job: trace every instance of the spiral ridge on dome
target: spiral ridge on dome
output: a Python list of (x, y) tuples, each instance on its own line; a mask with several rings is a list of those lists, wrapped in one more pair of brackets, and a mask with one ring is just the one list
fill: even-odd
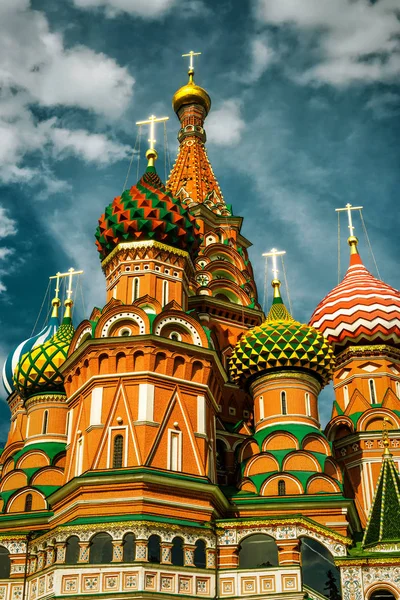
[(70, 318), (64, 318), (63, 322), (54, 336), (49, 340), (43, 344), (34, 348), (25, 354), (18, 363), (14, 373), (14, 384), (17, 390), (24, 399), (36, 394), (49, 392), (63, 391), (63, 383), (64, 379), (59, 369), (66, 359), (71, 341), (74, 334), (74, 329)]
[(319, 303), (310, 320), (310, 325), (320, 330), (336, 349), (342, 350), (349, 345), (359, 345), (375, 343), (383, 343), (396, 345), (400, 343), (400, 292), (374, 277), (363, 264), (358, 253), (351, 255), (350, 265), (342, 282), (337, 286)]
[(265, 321), (242, 336), (235, 348), (230, 361), (230, 371), (232, 380), (242, 384), (257, 377), (269, 369), (282, 368), (295, 368), (312, 371), (324, 386), (330, 381), (335, 363), (333, 349), (321, 333), (315, 328), (294, 320), (287, 310), (280, 297), (275, 297), (271, 309)]
[(23, 355), (52, 338), (56, 332), (59, 325), (58, 317), (51, 317), (47, 325), (37, 334), (20, 343), (12, 352), (10, 352), (3, 366), (2, 377), (3, 384), (7, 392), (11, 395), (14, 390), (14, 386), (13, 373), (19, 361)]
[(99, 219), (99, 225), (95, 234), (97, 247), (102, 259), (106, 258), (109, 254), (119, 243), (146, 240), (153, 240), (193, 253), (199, 248), (201, 240), (199, 228), (195, 218), (183, 206), (166, 188), (157, 174), (155, 168), (150, 166), (136, 185), (113, 200)]

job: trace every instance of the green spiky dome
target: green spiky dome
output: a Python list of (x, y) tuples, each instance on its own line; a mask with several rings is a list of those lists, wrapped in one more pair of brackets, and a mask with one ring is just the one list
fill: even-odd
[(153, 240), (180, 249), (185, 250), (192, 254), (198, 249), (201, 241), (199, 226), (193, 216), (182, 205), (180, 201), (167, 190), (156, 172), (155, 168), (150, 166), (136, 185), (129, 190), (124, 191), (121, 196), (116, 197), (99, 220), (99, 225), (95, 233), (96, 244), (103, 260), (119, 243), (146, 240)]
[(332, 347), (320, 332), (312, 327), (294, 320), (283, 304), (282, 300), (279, 296), (274, 298), (273, 304), (265, 322), (244, 334), (237, 344), (230, 360), (230, 371), (232, 380), (243, 385), (263, 374), (270, 369), (291, 369), (296, 368), (312, 371), (324, 386), (330, 381), (334, 367), (335, 361)]
[(34, 348), (23, 356), (18, 363), (14, 372), (14, 384), (19, 394), (25, 399), (38, 393), (57, 392), (63, 391), (63, 383), (64, 379), (59, 369), (66, 359), (71, 341), (74, 334), (74, 328), (69, 317), (64, 317), (63, 322), (53, 337), (43, 344)]

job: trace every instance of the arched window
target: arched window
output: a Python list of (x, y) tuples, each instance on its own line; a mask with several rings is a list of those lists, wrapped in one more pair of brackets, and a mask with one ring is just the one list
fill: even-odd
[(0, 579), (9, 579), (11, 570), (11, 563), (8, 549), (3, 546), (0, 546)]
[(370, 596), (370, 600), (395, 600), (395, 596), (394, 595), (390, 590), (386, 589), (379, 589), (374, 591)]
[(69, 438), (69, 434), (70, 418), (70, 411), (67, 412), (66, 420), (66, 424), (65, 433), (67, 437), (67, 439)]
[(396, 394), (399, 399), (400, 397), (400, 381), (396, 381)]
[(127, 562), (132, 563), (135, 559), (135, 537), (133, 533), (129, 533), (124, 536), (123, 541), (123, 562)]
[(304, 584), (311, 587), (318, 592), (332, 598), (335, 586), (337, 593), (336, 597), (341, 597), (340, 573), (334, 562), (333, 556), (326, 547), (314, 539), (306, 537), (302, 537), (300, 546), (303, 581)]
[(46, 434), (48, 430), (48, 412), (49, 411), (45, 410), (43, 416), (42, 430), (42, 434)]
[(139, 298), (140, 282), (139, 278), (134, 278), (133, 283), (132, 296), (132, 300), (133, 302), (137, 300)]
[(167, 303), (168, 305), (169, 297), (169, 286), (168, 281), (166, 281), (164, 280), (162, 284), (162, 306), (165, 306)]
[(286, 495), (286, 484), (284, 480), (279, 480), (278, 483), (278, 494), (279, 496), (283, 496)]
[(254, 534), (247, 537), (241, 542), (239, 550), (239, 568), (251, 569), (261, 567), (274, 567), (278, 566), (278, 552), (275, 539), (265, 534)]
[(172, 564), (176, 566), (183, 566), (184, 564), (183, 539), (179, 537), (175, 537), (172, 542), (171, 556)]
[(369, 379), (369, 386), (370, 394), (371, 404), (375, 404), (376, 402), (376, 394), (375, 383), (373, 379)]
[(160, 537), (157, 535), (151, 535), (148, 540), (148, 562), (153, 563), (160, 564), (160, 557), (161, 553), (160, 549), (161, 541)]
[(124, 439), (122, 435), (119, 434), (115, 436), (113, 444), (113, 468), (121, 468), (123, 465), (123, 451)]
[(194, 558), (194, 563), (196, 567), (201, 568), (206, 568), (206, 549), (205, 542), (202, 540), (197, 540), (195, 545)]
[(91, 564), (109, 564), (112, 560), (113, 554), (112, 537), (107, 533), (103, 532), (97, 534), (92, 538), (90, 547), (89, 562)]
[(287, 406), (286, 393), (287, 392), (283, 391), (281, 393), (281, 409), (282, 415), (287, 415)]
[(307, 391), (305, 394), (306, 416), (311, 416), (311, 410), (310, 395)]
[(259, 419), (261, 421), (263, 420), (265, 415), (264, 414), (264, 400), (263, 396), (260, 396), (259, 401), (259, 412), (260, 416)]
[(32, 495), (33, 494), (29, 493), (26, 495), (25, 502), (25, 506), (24, 511), (27, 512), (33, 511), (32, 510)]
[(80, 548), (79, 543), (79, 538), (76, 536), (72, 536), (68, 538), (66, 546), (65, 562), (67, 565), (76, 564), (78, 563), (79, 557)]

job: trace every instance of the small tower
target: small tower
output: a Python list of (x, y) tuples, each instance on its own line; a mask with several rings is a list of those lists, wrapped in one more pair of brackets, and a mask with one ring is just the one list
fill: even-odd
[[(336, 362), (334, 377), (335, 400), (330, 421), (326, 429), (329, 440), (334, 442), (337, 457), (345, 467), (354, 492), (362, 524), (365, 525), (370, 508), (380, 469), (380, 443), (379, 436), (385, 417), (389, 420), (391, 430), (400, 430), (400, 421), (398, 414), (400, 407), (400, 292), (374, 277), (363, 264), (358, 249), (358, 241), (354, 234), (351, 210), (361, 208), (347, 205), (345, 209), (348, 214), (350, 234), (348, 241), (350, 248), (350, 265), (341, 283), (332, 290), (319, 304), (311, 317), (310, 324), (319, 329), (334, 347)], [(393, 450), (396, 455), (400, 455), (399, 450)]]

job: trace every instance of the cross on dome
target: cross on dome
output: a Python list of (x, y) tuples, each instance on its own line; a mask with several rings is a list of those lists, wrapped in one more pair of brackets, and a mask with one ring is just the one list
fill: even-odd
[(275, 248), (274, 248), (269, 252), (265, 253), (264, 252), (262, 256), (266, 257), (268, 260), (268, 257), (272, 257), (272, 272), (275, 280), (279, 279), (278, 278), (277, 258), (279, 256), (285, 255), (287, 251), (279, 251)]
[(198, 56), (202, 54), (201, 52), (194, 52), (192, 49), (189, 53), (183, 54), (182, 53), (182, 57), (189, 57), (189, 73), (193, 73), (194, 71), (194, 62), (193, 60), (194, 56)]
[[(67, 272), (63, 273), (59, 272), (55, 275), (48, 278), (51, 280), (56, 279), (55, 296), (52, 302), (53, 304), (53, 313), (57, 317), (57, 312), (60, 302), (58, 296), (60, 289), (60, 279), (68, 277), (68, 287), (66, 291), (67, 298), (65, 302), (65, 306), (67, 307), (67, 311), (69, 312), (73, 302), (71, 298), (73, 292), (72, 287), (72, 282), (73, 276), (83, 274), (83, 270), (76, 271), (72, 266)], [(66, 314), (66, 316), (70, 316), (70, 314)]]
[(156, 141), (155, 136), (155, 124), (161, 122), (169, 121), (169, 117), (157, 117), (154, 115), (152, 115), (146, 120), (136, 122), (136, 125), (140, 126), (145, 125), (149, 125), (149, 138), (148, 140), (149, 144), (149, 148), (146, 153), (146, 157), (148, 160), (148, 166), (154, 166), (154, 161), (159, 157), (155, 149), (155, 145)]
[(335, 209), (337, 213), (338, 212), (341, 212), (346, 211), (348, 215), (348, 221), (349, 225), (348, 226), (350, 233), (350, 237), (354, 236), (354, 228), (353, 224), (351, 211), (356, 210), (360, 210), (364, 208), (362, 206), (358, 206), (354, 207), (349, 203), (348, 202), (344, 208), (339, 208)]

